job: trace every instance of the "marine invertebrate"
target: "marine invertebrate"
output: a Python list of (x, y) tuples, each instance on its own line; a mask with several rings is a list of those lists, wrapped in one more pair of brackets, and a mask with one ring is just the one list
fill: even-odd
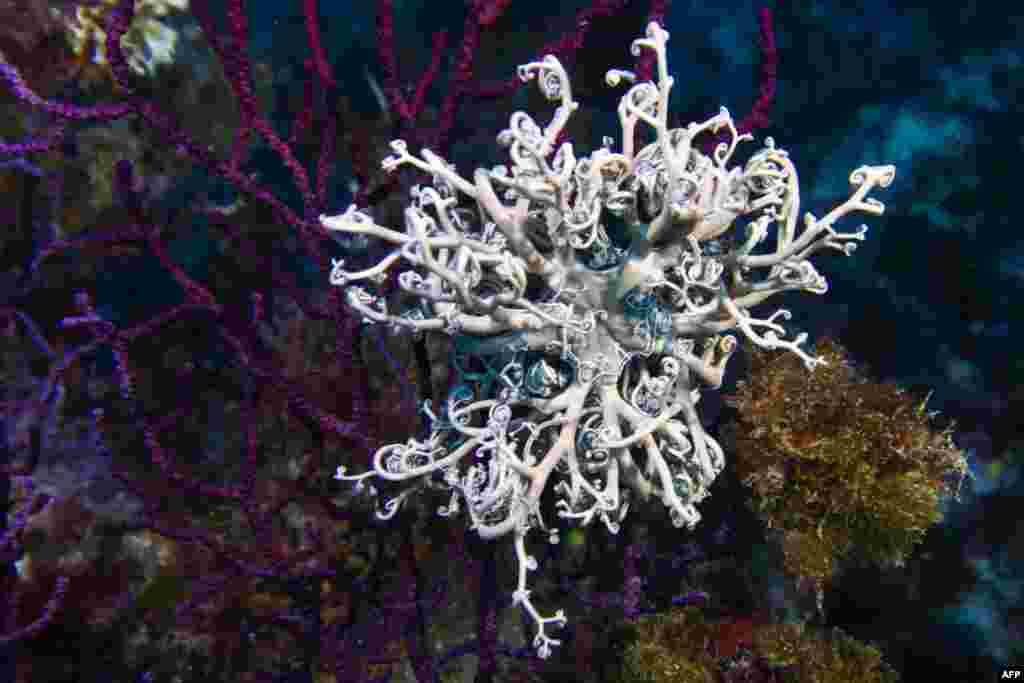
[[(429, 148), (415, 156), (403, 140), (395, 140), (385, 170), (409, 166), (431, 175), (432, 184), (415, 187), (400, 230), (380, 225), (353, 205), (341, 215), (320, 218), (327, 230), (379, 239), (392, 250), (372, 267), (350, 272), (344, 260), (333, 261), (330, 283), (345, 288), (346, 303), (366, 320), (419, 334), (444, 331), (454, 339), (456, 367), (463, 379), (437, 413), (428, 401), (429, 436), (379, 448), (370, 471), (352, 475), (339, 467), (338, 480), (401, 485), (379, 512), (386, 519), (418, 488), (441, 490), (449, 497), (438, 513), (447, 517), (465, 507), (473, 528), (486, 540), (512, 534), (519, 565), (515, 598), (538, 627), (534, 645), (542, 657), (557, 643), (548, 628), (566, 622), (563, 613), (542, 617), (531, 601), (526, 575), (538, 565), (524, 544), (531, 528), (559, 536), (545, 521), (540, 499), (554, 475), (557, 517), (583, 526), (598, 518), (616, 534), (633, 498), (662, 501), (676, 526), (693, 527), (701, 519), (696, 507), (724, 465), (723, 449), (701, 426), (696, 407), (702, 387), (718, 388), (737, 339), (723, 333), (735, 329), (759, 348), (788, 350), (811, 368), (823, 362), (800, 349), (806, 335), (783, 339), (786, 310), (758, 319), (748, 309), (783, 290), (827, 291), (827, 284), (808, 259), (819, 250), (834, 249), (850, 254), (867, 231), (837, 232), (835, 222), (853, 211), (879, 215), (884, 206), (867, 194), (893, 180), (893, 166), (864, 166), (851, 173), (852, 197), (819, 218), (808, 212), (799, 231), (799, 188), (795, 166), (771, 139), (741, 167), (729, 167), (739, 143), (753, 138), (739, 133), (728, 110), (682, 128), (668, 128), (668, 104), (673, 83), (666, 60), (667, 32), (654, 21), (632, 46), (635, 56), (649, 50), (656, 58), (656, 79), (644, 82), (630, 71), (611, 70), (608, 84), (633, 83), (617, 108), (622, 132), (619, 152), (609, 137), (592, 153), (577, 157), (573, 144), (559, 139), (577, 107), (563, 64), (552, 55), (518, 68), (522, 81), (536, 80), (544, 97), (558, 104), (550, 121), (542, 126), (526, 112), (516, 111), (497, 141), (509, 149), (511, 165), (477, 170), (469, 180)], [(399, 289), (413, 302), (397, 312), (362, 283), (384, 284), (389, 269), (400, 263), (411, 268), (398, 277)], [(726, 139), (706, 155), (700, 143), (724, 130)]]

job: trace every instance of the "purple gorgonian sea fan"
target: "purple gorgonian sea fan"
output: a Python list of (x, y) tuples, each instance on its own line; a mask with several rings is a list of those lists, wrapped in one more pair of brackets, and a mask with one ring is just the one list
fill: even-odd
[[(807, 334), (784, 340), (785, 309), (758, 319), (748, 309), (787, 289), (825, 294), (828, 284), (808, 259), (819, 250), (834, 249), (850, 255), (868, 228), (839, 233), (833, 225), (852, 211), (880, 215), (885, 207), (867, 194), (892, 182), (894, 166), (862, 166), (851, 173), (852, 196), (820, 218), (806, 212), (800, 230), (798, 175), (787, 154), (770, 139), (742, 166), (728, 166), (739, 143), (753, 138), (739, 133), (727, 109), (702, 122), (669, 129), (668, 104), (673, 81), (666, 68), (667, 31), (653, 21), (631, 48), (635, 56), (648, 49), (656, 56), (655, 80), (641, 83), (633, 72), (614, 70), (607, 74), (608, 85), (632, 84), (617, 108), (622, 130), (621, 152), (610, 137), (592, 154), (576, 157), (572, 143), (558, 140), (577, 106), (564, 66), (553, 55), (518, 67), (522, 80), (536, 79), (543, 95), (558, 106), (544, 127), (526, 112), (516, 111), (496, 140), (510, 151), (511, 165), (477, 170), (469, 180), (428, 148), (414, 156), (402, 140), (394, 140), (385, 170), (409, 165), (432, 176), (431, 184), (413, 188), (403, 231), (382, 226), (353, 206), (339, 216), (320, 218), (328, 230), (380, 239), (394, 248), (374, 266), (353, 273), (335, 260), (329, 282), (345, 288), (346, 302), (366, 320), (420, 333), (451, 335), (455, 368), (465, 378), (472, 362), (474, 382), (457, 384), (436, 414), (426, 401), (429, 435), (379, 448), (370, 471), (353, 475), (340, 468), (335, 478), (365, 487), (368, 479), (398, 485), (377, 514), (388, 519), (413, 492), (429, 487), (451, 496), (437, 513), (449, 517), (464, 507), (481, 538), (512, 537), (519, 567), (514, 599), (537, 625), (534, 645), (542, 658), (559, 642), (549, 635), (550, 627), (565, 625), (564, 612), (542, 617), (531, 600), (526, 575), (538, 565), (524, 545), (530, 529), (542, 529), (556, 543), (558, 530), (546, 525), (539, 500), (553, 477), (556, 516), (585, 526), (596, 517), (616, 534), (632, 499), (662, 501), (676, 526), (692, 528), (701, 519), (696, 507), (724, 466), (723, 449), (702, 427), (696, 408), (702, 386), (718, 389), (737, 338), (723, 334), (734, 329), (759, 348), (790, 350), (810, 369), (822, 361), (800, 349)], [(392, 313), (389, 302), (356, 283), (383, 283), (389, 268), (405, 262), (398, 284), (410, 305)]]

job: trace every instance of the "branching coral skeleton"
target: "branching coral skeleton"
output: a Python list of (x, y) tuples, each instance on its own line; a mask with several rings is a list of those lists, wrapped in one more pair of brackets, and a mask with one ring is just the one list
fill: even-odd
[[(328, 230), (380, 239), (395, 248), (374, 267), (352, 273), (336, 260), (329, 281), (345, 288), (347, 303), (369, 321), (453, 336), (456, 364), (465, 379), (470, 364), (484, 368), (451, 392), (440, 416), (423, 406), (432, 426), (428, 438), (381, 447), (370, 471), (350, 476), (340, 467), (335, 478), (359, 483), (374, 479), (405, 485), (399, 494), (385, 502), (379, 515), (389, 518), (413, 491), (429, 487), (451, 494), (440, 515), (455, 515), (464, 504), (473, 528), (486, 540), (511, 534), (519, 562), (515, 598), (536, 624), (535, 648), (543, 658), (560, 642), (549, 635), (549, 627), (566, 623), (563, 612), (544, 618), (535, 608), (525, 584), (537, 561), (525, 551), (526, 534), (535, 527), (558, 539), (542, 518), (540, 500), (554, 474), (557, 517), (587, 526), (595, 517), (616, 534), (632, 499), (661, 499), (676, 526), (692, 528), (701, 519), (696, 507), (725, 465), (721, 446), (702, 428), (696, 408), (702, 385), (717, 390), (737, 339), (722, 334), (735, 329), (760, 348), (790, 350), (811, 369), (820, 361), (800, 349), (806, 335), (784, 340), (785, 309), (759, 319), (748, 310), (784, 289), (826, 293), (827, 284), (808, 259), (823, 248), (851, 253), (868, 228), (839, 233), (833, 225), (852, 211), (881, 215), (884, 206), (867, 194), (893, 181), (893, 166), (863, 166), (850, 174), (853, 196), (819, 219), (808, 212), (798, 232), (799, 192), (796, 169), (771, 139), (741, 167), (727, 167), (739, 143), (753, 138), (738, 133), (728, 110), (684, 128), (668, 129), (668, 101), (673, 82), (666, 65), (667, 32), (654, 22), (631, 49), (656, 53), (658, 82), (638, 82), (630, 71), (609, 71), (608, 84), (634, 83), (618, 105), (623, 151), (614, 153), (609, 137), (593, 154), (577, 158), (571, 143), (555, 144), (576, 108), (565, 69), (553, 56), (518, 67), (522, 80), (536, 80), (544, 96), (558, 105), (550, 122), (542, 127), (527, 113), (516, 111), (497, 141), (510, 150), (511, 166), (476, 170), (470, 180), (427, 148), (414, 156), (402, 140), (394, 141), (385, 169), (411, 166), (431, 175), (432, 185), (414, 188), (403, 231), (380, 226), (353, 206), (339, 216), (320, 218)], [(413, 266), (399, 277), (399, 286), (416, 304), (398, 313), (358, 282), (379, 283), (399, 261)], [(707, 156), (697, 144), (698, 137), (726, 130), (729, 136)], [(652, 129), (654, 142), (637, 149), (638, 123)], [(608, 232), (624, 233), (618, 248)]]

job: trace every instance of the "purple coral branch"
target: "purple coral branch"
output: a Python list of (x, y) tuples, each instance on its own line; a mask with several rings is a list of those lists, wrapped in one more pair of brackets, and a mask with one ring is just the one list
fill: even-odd
[(770, 124), (768, 114), (776, 93), (777, 83), (777, 70), (779, 57), (777, 49), (772, 21), (772, 14), (770, 9), (766, 7), (759, 10), (759, 41), (761, 53), (761, 67), (759, 91), (759, 96), (749, 112), (737, 125), (738, 132), (743, 133), (766, 127)]
[(19, 99), (36, 109), (59, 117), (65, 120), (111, 120), (131, 114), (135, 108), (135, 104), (131, 102), (115, 104), (88, 106), (81, 106), (45, 99), (36, 94), (23, 80), (15, 67), (8, 63), (0, 61), (0, 79), (4, 80)]
[(303, 0), (303, 9), (306, 29), (312, 55), (312, 64), (315, 72), (320, 80), (322, 87), (335, 87), (336, 83), (331, 72), (331, 67), (324, 50), (320, 38), (320, 31), (318, 25), (318, 13), (316, 0)]
[[(69, 584), (69, 579), (65, 576), (61, 576), (56, 579), (55, 587), (40, 616), (35, 620), (26, 626), (9, 633), (0, 636), (0, 645), (5, 645), (12, 642), (29, 638), (39, 633), (50, 624), (64, 600)], [(10, 604), (11, 611), (16, 613), (17, 600), (12, 600)]]
[[(20, 477), (12, 476), (8, 465), (5, 461), (2, 468), (4, 499), (8, 496), (11, 485), (16, 483), (21, 485), (26, 496), (31, 496), (24, 506), (17, 510), (8, 524), (6, 516), (0, 522), (0, 529), (4, 530), (0, 538), (0, 566), (8, 566), (13, 563), (19, 552), (20, 545), (18, 539), (33, 513), (43, 513), (55, 502), (51, 498), (38, 508), (41, 496), (31, 495), (33, 485), (30, 477)], [(41, 632), (53, 619), (63, 602), (69, 583), (68, 576), (58, 576), (52, 592), (40, 615), (26, 626), (17, 628), (18, 598), (20, 593), (12, 591), (6, 603), (6, 613), (3, 622), (0, 626), (0, 647), (6, 646), (17, 641), (30, 638)], [(7, 435), (3, 433), (0, 437), (4, 442), (1, 446), (5, 454), (10, 454), (10, 446), (7, 442)], [(10, 584), (17, 580), (13, 577), (0, 575), (0, 585)]]
[[(32, 153), (48, 151), (54, 148), (63, 141), (65, 132), (65, 125), (58, 125), (48, 133), (45, 137), (33, 138), (17, 143), (8, 143), (0, 142), (0, 153), (14, 156), (18, 156)], [(42, 173), (33, 172), (32, 175), (42, 175)]]

